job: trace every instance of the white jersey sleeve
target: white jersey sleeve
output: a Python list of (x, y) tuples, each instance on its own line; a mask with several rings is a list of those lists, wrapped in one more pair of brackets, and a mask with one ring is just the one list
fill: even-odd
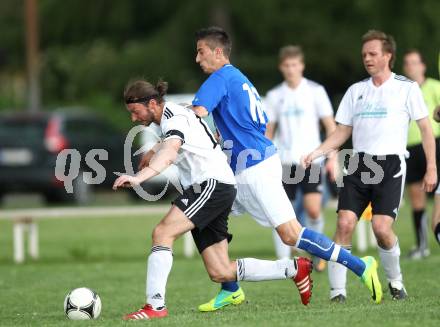
[(354, 110), (353, 91), (353, 87), (350, 87), (345, 94), (342, 99), (337, 111), (335, 121), (340, 124), (349, 126), (353, 126), (353, 114)]
[(428, 110), (421, 91), (419, 85), (416, 83), (412, 83), (412, 85), (410, 91), (408, 95), (407, 104), (408, 109), (411, 120), (418, 120), (424, 118), (428, 116)]
[(170, 139), (180, 139), (182, 142), (182, 144), (185, 143), (185, 137), (189, 132), (189, 122), (187, 118), (183, 115), (173, 115), (168, 118), (164, 117), (162, 118), (166, 120), (161, 124), (163, 137), (163, 141)]
[(274, 123), (278, 122), (279, 110), (279, 98), (277, 95), (276, 89), (268, 92), (263, 102), (264, 109), (268, 117), (269, 121), (269, 123)]
[(320, 86), (316, 88), (314, 102), (315, 100), (315, 104), (317, 107), (317, 111), (319, 118), (333, 116), (333, 111), (331, 103), (327, 93), (324, 87)]
[(164, 108), (160, 124), (162, 135), (162, 140), (177, 139), (182, 140), (182, 145), (179, 150), (177, 159), (174, 163), (178, 169), (180, 182), (185, 189), (194, 184), (199, 184), (211, 178), (223, 183), (230, 184), (235, 184), (234, 174), (228, 164), (226, 156), (218, 145), (210, 132), (208, 127), (204, 121), (196, 116), (192, 110), (170, 102), (166, 102)]

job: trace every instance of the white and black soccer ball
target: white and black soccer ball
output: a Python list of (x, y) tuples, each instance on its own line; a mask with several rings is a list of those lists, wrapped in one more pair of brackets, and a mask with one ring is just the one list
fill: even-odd
[(82, 288), (77, 288), (68, 293), (65, 299), (64, 304), (64, 311), (67, 317), (72, 320), (84, 320), (95, 319), (99, 317), (101, 310), (101, 300), (98, 294), (92, 290), (83, 286)]

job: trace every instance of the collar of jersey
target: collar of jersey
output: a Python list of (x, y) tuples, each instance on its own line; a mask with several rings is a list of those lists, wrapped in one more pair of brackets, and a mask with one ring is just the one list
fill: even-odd
[(379, 86), (374, 85), (372, 77), (370, 77), (369, 81), (370, 85), (374, 87), (375, 89), (379, 89), (383, 87), (387, 84), (394, 79), (395, 75), (394, 71), (393, 73), (392, 71), (391, 74), (389, 78), (383, 83)]

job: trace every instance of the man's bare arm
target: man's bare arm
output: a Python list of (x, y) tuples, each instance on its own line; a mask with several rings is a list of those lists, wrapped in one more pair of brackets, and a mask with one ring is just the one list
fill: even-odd
[(205, 107), (201, 106), (192, 106), (192, 110), (194, 111), (197, 116), (202, 118), (208, 116), (209, 112), (208, 111)]
[(423, 181), (423, 187), (426, 192), (431, 192), (435, 188), (437, 181), (436, 155), (436, 149), (435, 140), (429, 119), (427, 117), (417, 120), (417, 124), (420, 130), (422, 138), (422, 143), (426, 159), (426, 172)]
[(141, 184), (143, 182), (159, 174), (164, 170), (170, 166), (177, 158), (179, 150), (183, 142), (179, 139), (174, 138), (162, 142), (160, 147), (156, 153), (152, 157), (149, 162), (149, 165), (137, 173), (136, 176), (123, 175), (116, 179), (114, 183), (113, 188), (115, 190), (121, 187), (128, 187)]
[(266, 129), (266, 131), (265, 136), (270, 139), (273, 140), (273, 138), (274, 138), (277, 126), (277, 123), (268, 123)]
[[(337, 172), (338, 166), (336, 151), (332, 152), (328, 154), (328, 159), (326, 163), (325, 168), (331, 181), (335, 181)], [(326, 132), (326, 137), (328, 137), (335, 131), (336, 127), (336, 123), (333, 116), (328, 116), (320, 118), (323, 125)], [(339, 149), (335, 149), (333, 150), (337, 150)]]
[(352, 126), (343, 125), (338, 123), (335, 130), (331, 134), (319, 147), (309, 154), (301, 159), (301, 163), (305, 168), (311, 165), (312, 162), (319, 157), (328, 155), (331, 152), (336, 150), (345, 143), (350, 136), (352, 132)]

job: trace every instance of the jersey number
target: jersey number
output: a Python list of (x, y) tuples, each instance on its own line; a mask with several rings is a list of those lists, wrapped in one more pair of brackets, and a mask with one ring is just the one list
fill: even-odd
[(255, 87), (251, 87), (246, 83), (245, 82), (242, 86), (243, 90), (247, 92), (249, 97), (250, 105), (251, 116), (253, 121), (261, 124), (265, 124), (266, 122), (264, 116), (264, 111), (261, 104), (260, 97)]

